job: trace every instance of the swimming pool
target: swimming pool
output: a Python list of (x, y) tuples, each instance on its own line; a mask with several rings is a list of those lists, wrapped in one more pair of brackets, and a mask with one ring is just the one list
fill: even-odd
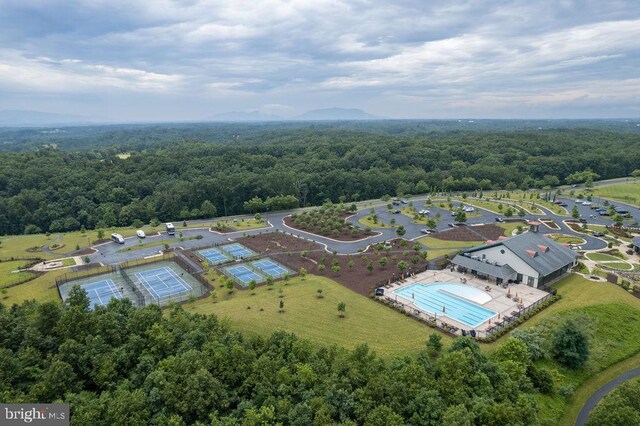
[[(483, 291), (467, 285), (448, 283), (439, 283), (425, 284), (417, 283), (397, 290), (392, 293), (413, 302), (418, 308), (433, 315), (444, 315), (468, 326), (474, 328), (498, 314), (469, 300), (479, 303), (485, 303), (492, 298)], [(443, 313), (443, 306), (446, 311)]]

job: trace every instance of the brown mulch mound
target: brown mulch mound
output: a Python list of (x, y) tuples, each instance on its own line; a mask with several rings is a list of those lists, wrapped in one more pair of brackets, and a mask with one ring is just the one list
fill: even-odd
[(80, 256), (92, 254), (98, 251), (92, 248), (88, 247), (75, 252), (74, 255), (76, 256)]
[(210, 232), (211, 231), (222, 233), (229, 233), (237, 231), (235, 230), (237, 229), (227, 226), (223, 227), (214, 227), (210, 228)]
[[(303, 228), (295, 224), (291, 218), (288, 216), (284, 218), (284, 223), (291, 228), (296, 229), (340, 241), (354, 241), (362, 239), (371, 236), (376, 235), (376, 233), (372, 231), (371, 232), (367, 232), (361, 229), (356, 236), (352, 235), (350, 231), (342, 232), (337, 235), (330, 233), (320, 233), (317, 229), (311, 228)], [(344, 218), (349, 216), (352, 214), (343, 214)]]
[[(395, 275), (397, 277), (401, 274), (396, 265), (403, 259), (413, 271), (424, 271), (428, 263), (420, 257), (418, 263), (412, 264), (412, 257), (416, 254), (412, 247), (413, 243), (408, 242), (404, 248), (400, 247), (400, 240), (391, 240), (392, 246), (388, 254), (384, 251), (379, 252), (371, 247), (362, 253), (350, 255), (334, 255), (326, 251), (322, 245), (279, 232), (273, 232), (236, 239), (238, 242), (261, 254), (265, 255), (297, 272), (303, 267), (311, 274), (324, 276), (333, 280), (360, 294), (368, 297), (373, 289), (385, 283)], [(383, 269), (378, 260), (385, 256), (389, 262)], [(336, 273), (332, 270), (335, 261), (340, 267), (340, 272)], [(324, 258), (325, 271), (321, 271), (317, 268)], [(366, 268), (369, 262), (373, 262), (374, 268), (371, 272)], [(304, 258), (300, 254), (306, 250), (309, 254)], [(347, 267), (351, 260), (354, 264), (352, 268)], [(397, 256), (395, 262), (391, 256)]]
[(450, 241), (478, 241), (495, 240), (504, 235), (505, 230), (497, 225), (491, 224), (486, 225), (472, 226), (458, 226), (449, 230), (442, 231), (432, 236), (435, 238)]

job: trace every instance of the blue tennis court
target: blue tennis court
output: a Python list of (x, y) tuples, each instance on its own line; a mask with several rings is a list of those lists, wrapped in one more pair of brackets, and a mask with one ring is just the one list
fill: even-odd
[(261, 272), (269, 276), (274, 277), (279, 277), (284, 275), (289, 272), (289, 270), (273, 261), (269, 259), (263, 259), (256, 261), (252, 262), (252, 266), (257, 269)]
[(86, 292), (92, 307), (100, 305), (102, 306), (106, 306), (112, 298), (122, 299), (122, 295), (112, 280), (109, 279), (87, 284), (81, 286)]
[(174, 271), (169, 267), (159, 268), (135, 273), (135, 275), (139, 281), (154, 298), (159, 299), (167, 297), (177, 293), (181, 293), (186, 291), (190, 292), (193, 288)]
[(257, 283), (264, 281), (265, 278), (261, 275), (253, 271), (246, 266), (242, 265), (232, 266), (223, 269), (228, 273), (232, 275), (240, 284), (246, 287), (247, 284), (253, 280)]
[(197, 254), (204, 258), (212, 265), (216, 265), (230, 260), (230, 257), (224, 254), (220, 250), (213, 248), (209, 248), (211, 249), (206, 249), (198, 251)]
[(228, 253), (232, 256), (236, 258), (245, 257), (249, 257), (255, 255), (255, 253), (244, 246), (238, 243), (235, 243), (227, 245), (221, 246), (220, 249)]

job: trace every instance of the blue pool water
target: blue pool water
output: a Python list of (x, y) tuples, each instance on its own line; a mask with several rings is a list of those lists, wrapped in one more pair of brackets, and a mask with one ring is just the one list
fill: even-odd
[(442, 283), (424, 284), (418, 283), (394, 291), (393, 293), (413, 302), (420, 309), (433, 315), (443, 315), (442, 308), (445, 307), (445, 311), (444, 315), (468, 326), (474, 328), (497, 315), (497, 313), (465, 299), (485, 301), (488, 295), (480, 290), (470, 286), (450, 283)]

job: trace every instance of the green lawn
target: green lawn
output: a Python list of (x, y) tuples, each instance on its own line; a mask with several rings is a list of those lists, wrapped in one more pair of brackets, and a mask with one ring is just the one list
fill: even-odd
[(518, 227), (519, 226), (523, 227), (523, 229), (526, 229), (526, 225), (522, 222), (507, 222), (503, 223), (500, 223), (497, 225), (505, 230), (504, 235), (511, 237), (513, 233)]
[(599, 197), (613, 200), (637, 206), (640, 206), (640, 181), (634, 181), (630, 182), (598, 187), (593, 188), (593, 194)]
[(598, 253), (587, 253), (586, 256), (589, 259), (595, 261), (619, 261), (619, 258), (616, 257), (608, 254)]
[(67, 267), (71, 266), (75, 266), (76, 264), (75, 260), (72, 258), (66, 258), (60, 260), (63, 266)]
[(417, 241), (423, 244), (429, 248), (444, 249), (457, 249), (475, 246), (479, 245), (484, 243), (484, 241), (456, 241), (442, 240), (434, 237), (426, 236), (418, 239)]
[(33, 276), (33, 274), (25, 271), (21, 272), (14, 273), (18, 268), (25, 265), (30, 262), (24, 261), (7, 261), (5, 262), (0, 262), (0, 287), (4, 287), (18, 282), (23, 281)]
[(629, 271), (633, 269), (633, 266), (627, 263), (623, 262), (610, 262), (608, 263), (601, 263), (600, 265), (615, 269)]
[[(509, 206), (506, 202), (502, 202), (483, 200), (479, 200), (475, 199), (471, 200), (466, 200), (461, 200), (459, 201), (464, 202), (472, 206), (484, 209), (492, 212), (499, 215), (506, 211)], [(513, 206), (512, 209), (516, 209)], [(499, 207), (502, 206), (502, 209)]]
[(59, 269), (61, 270), (51, 271), (33, 280), (7, 289), (7, 294), (0, 299), (0, 302), (7, 305), (18, 304), (28, 300), (34, 299), (43, 302), (60, 300), (58, 292), (55, 285), (55, 278), (68, 272), (68, 269)]
[(563, 244), (583, 244), (586, 242), (583, 238), (568, 235), (558, 234), (551, 234), (551, 238), (557, 242)]
[[(201, 224), (197, 224), (193, 225), (193, 228), (198, 228), (203, 227), (214, 228), (220, 223), (233, 228), (237, 231), (241, 231), (261, 228), (270, 227), (267, 221), (263, 219), (257, 222), (254, 218), (244, 218), (242, 219), (238, 219), (235, 221), (232, 219), (226, 219), (218, 221), (212, 221), (209, 223)], [(184, 229), (188, 229), (188, 227)]]
[(568, 216), (570, 215), (566, 208), (563, 207), (551, 202), (544, 200), (540, 199), (536, 199), (535, 202), (536, 204), (545, 208), (560, 216)]
[(366, 216), (359, 219), (358, 222), (365, 226), (365, 227), (378, 228), (394, 228), (394, 227), (388, 224), (383, 223), (381, 220), (378, 220), (377, 223), (374, 223), (370, 216)]
[[(249, 290), (236, 291), (229, 297), (226, 289), (217, 288), (218, 300), (215, 304), (209, 299), (199, 300), (191, 306), (194, 312), (208, 314), (213, 313), (224, 318), (228, 318), (233, 328), (244, 333), (255, 333), (265, 336), (277, 330), (285, 330), (322, 345), (336, 344), (348, 348), (353, 348), (362, 343), (366, 343), (379, 354), (386, 357), (416, 352), (424, 346), (428, 335), (436, 331), (379, 303), (358, 294), (327, 278), (309, 275), (304, 280), (299, 277), (291, 279), (287, 285), (279, 281), (271, 291), (265, 286), (257, 288), (253, 296)], [(346, 302), (346, 318), (338, 318), (336, 309), (339, 302)], [(278, 313), (279, 302), (279, 289), (283, 289), (285, 313)], [(317, 289), (323, 289), (324, 299), (317, 298)], [(446, 345), (451, 341), (448, 337), (443, 336)]]

